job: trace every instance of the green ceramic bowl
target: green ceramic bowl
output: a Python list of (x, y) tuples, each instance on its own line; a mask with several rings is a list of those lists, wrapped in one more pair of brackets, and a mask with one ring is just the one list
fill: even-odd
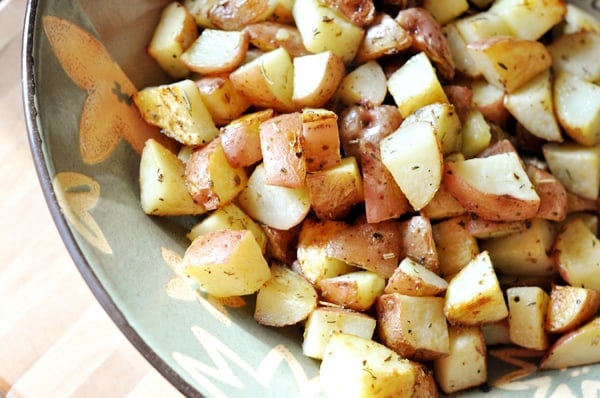
[[(135, 149), (136, 119), (131, 118), (129, 96), (134, 89), (167, 80), (144, 50), (166, 0), (29, 0), (23, 54), (24, 93), (30, 142), (42, 187), (55, 222), (76, 265), (98, 300), (126, 336), (153, 365), (185, 395), (212, 397), (318, 397), (318, 363), (303, 356), (300, 348), (301, 330), (295, 326), (279, 330), (258, 326), (252, 318), (252, 298), (239, 302), (216, 302), (196, 295), (174, 275), (168, 264), (180, 257), (187, 245), (185, 233), (195, 220), (184, 218), (150, 218), (140, 210), (137, 179), (139, 156)], [(492, 351), (489, 359), (490, 375), (486, 396), (553, 397), (596, 397), (600, 389), (600, 365), (575, 368), (563, 371), (531, 373), (535, 360), (522, 352)], [(600, 14), (600, 3), (590, 0), (574, 2)], [(461, 394), (467, 396), (482, 393), (482, 388)]]

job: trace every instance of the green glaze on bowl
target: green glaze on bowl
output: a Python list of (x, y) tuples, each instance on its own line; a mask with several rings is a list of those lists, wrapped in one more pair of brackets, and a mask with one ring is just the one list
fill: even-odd
[[(97, 1), (93, 0), (31, 0), (28, 5), (23, 52), (23, 84), (30, 142), (42, 187), (56, 224), (75, 263), (98, 300), (127, 337), (151, 363), (185, 395), (212, 397), (318, 397), (318, 362), (302, 356), (300, 344), (302, 331), (297, 327), (274, 329), (259, 326), (253, 319), (253, 299), (219, 300), (197, 294), (173, 272), (188, 243), (184, 235), (196, 220), (189, 218), (151, 218), (141, 212), (138, 187), (139, 139), (157, 132), (140, 125), (128, 98), (136, 89), (168, 80), (144, 51), (166, 0)], [(489, 359), (489, 386), (486, 396), (553, 397), (596, 397), (600, 391), (600, 365), (579, 367), (562, 371), (534, 372), (540, 354), (523, 349), (491, 348)], [(580, 1), (575, 3), (600, 14), (600, 2)], [(484, 389), (477, 388), (460, 396), (480, 395)]]

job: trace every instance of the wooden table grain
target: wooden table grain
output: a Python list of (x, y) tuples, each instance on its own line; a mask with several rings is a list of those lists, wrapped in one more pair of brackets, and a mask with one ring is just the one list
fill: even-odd
[(22, 108), (20, 55), (22, 32), (26, 0), (0, 0), (0, 204), (0, 384), (0, 397), (24, 398), (81, 397), (177, 397), (181, 396), (135, 349), (121, 333), (96, 301), (80, 275), (63, 245), (44, 201), (30, 154)]

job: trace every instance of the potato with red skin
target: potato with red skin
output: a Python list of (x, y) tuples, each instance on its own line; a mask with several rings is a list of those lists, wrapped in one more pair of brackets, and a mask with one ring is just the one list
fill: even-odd
[(244, 26), (243, 31), (247, 32), (251, 44), (263, 51), (270, 51), (283, 46), (291, 56), (295, 57), (309, 54), (308, 50), (304, 47), (299, 31), (294, 26), (277, 22), (269, 21), (264, 21)]
[(536, 216), (542, 218), (554, 221), (562, 221), (566, 218), (567, 212), (567, 191), (560, 181), (547, 171), (532, 164), (528, 164), (526, 170), (531, 180), (534, 184), (536, 191), (540, 197), (540, 206)]
[(267, 109), (244, 115), (221, 128), (220, 137), (223, 148), (228, 161), (233, 167), (245, 167), (250, 166), (262, 160), (262, 155), (260, 139), (260, 124), (274, 116), (274, 111), (271, 109)]

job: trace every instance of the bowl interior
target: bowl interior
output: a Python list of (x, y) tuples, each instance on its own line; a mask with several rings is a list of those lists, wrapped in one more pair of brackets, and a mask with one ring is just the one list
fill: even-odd
[[(98, 299), (121, 330), (158, 370), (187, 396), (281, 396), (282, 391), (293, 396), (317, 396), (318, 363), (302, 355), (300, 345), (302, 331), (298, 328), (271, 329), (257, 325), (252, 317), (253, 305), (251, 296), (239, 301), (222, 302), (197, 295), (175, 275), (169, 266), (175, 264), (187, 246), (185, 234), (195, 220), (191, 218), (154, 218), (146, 216), (140, 209), (137, 179), (139, 156), (129, 143), (128, 136), (136, 124), (129, 123), (127, 99), (132, 89), (167, 81), (166, 77), (144, 51), (166, 0), (95, 1), (91, 0), (34, 0), (29, 2), (24, 51), (25, 97), (30, 140), (40, 180), (56, 224), (78, 268)], [(589, 366), (561, 372), (530, 373), (531, 366), (538, 358), (522, 350), (498, 351), (490, 355), (490, 386), (520, 371), (526, 375), (490, 389), (489, 396), (504, 396), (509, 392), (521, 396), (551, 396), (567, 390), (574, 396), (586, 396), (593, 381), (600, 379), (600, 366)], [(598, 7), (594, 1), (575, 2), (594, 11)], [(483, 390), (477, 389), (461, 395), (478, 395)]]

